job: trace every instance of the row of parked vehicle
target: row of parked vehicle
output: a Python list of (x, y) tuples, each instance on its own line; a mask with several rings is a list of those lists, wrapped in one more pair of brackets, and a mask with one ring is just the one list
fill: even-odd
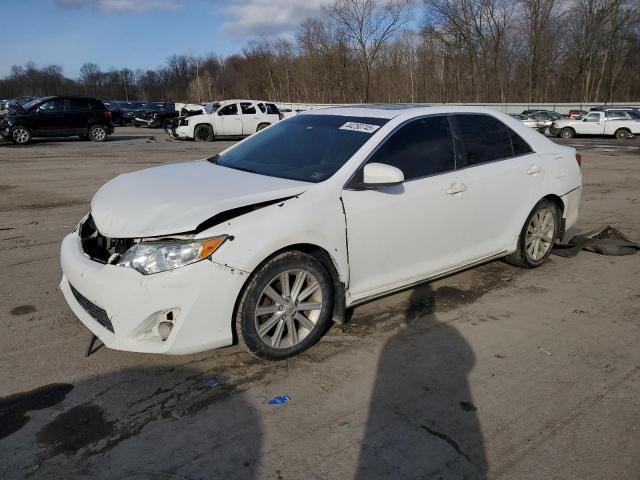
[(252, 100), (230, 100), (199, 105), (183, 105), (178, 109), (173, 102), (138, 102), (102, 101), (96, 98), (79, 96), (48, 96), (44, 97), (23, 97), (0, 103), (0, 136), (17, 144), (28, 144), (33, 137), (52, 137), (75, 136), (100, 142), (105, 141), (114, 131), (114, 125), (125, 125), (132, 124), (138, 127), (163, 128), (176, 138), (210, 141), (217, 137), (237, 137), (250, 135), (289, 116), (297, 114), (294, 110), (280, 111), (275, 103)]
[(555, 111), (541, 110), (526, 110), (519, 114), (510, 114), (514, 118), (546, 135), (568, 139), (581, 135), (614, 136), (619, 139), (627, 139), (640, 134), (640, 107), (594, 107), (588, 112), (584, 110), (570, 110), (566, 116)]

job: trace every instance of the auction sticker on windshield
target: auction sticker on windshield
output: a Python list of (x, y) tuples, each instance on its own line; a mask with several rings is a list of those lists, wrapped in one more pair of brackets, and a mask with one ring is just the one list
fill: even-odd
[(348, 122), (338, 128), (342, 130), (356, 131), (366, 133), (372, 133), (381, 127), (379, 125), (375, 125), (362, 123), (352, 122)]

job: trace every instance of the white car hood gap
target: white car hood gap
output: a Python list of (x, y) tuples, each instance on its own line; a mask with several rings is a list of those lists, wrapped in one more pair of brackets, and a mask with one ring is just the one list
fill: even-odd
[(237, 208), (298, 195), (309, 187), (308, 183), (256, 174), (224, 167), (203, 160), (199, 161), (161, 166), (126, 174), (122, 174), (105, 184), (95, 195), (91, 203), (92, 216), (99, 232), (103, 235), (113, 238), (139, 238), (169, 235), (194, 231), (200, 224), (220, 213)]

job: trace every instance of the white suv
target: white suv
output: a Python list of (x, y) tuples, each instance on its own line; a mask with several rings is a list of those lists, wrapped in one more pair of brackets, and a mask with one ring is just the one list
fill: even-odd
[(177, 138), (193, 139), (197, 141), (211, 141), (215, 138), (222, 137), (238, 137), (251, 135), (279, 121), (281, 117), (277, 107), (274, 103), (252, 100), (233, 99), (222, 102), (214, 106), (214, 112), (180, 118), (175, 122), (170, 131), (171, 135)]
[(306, 112), (278, 123), (206, 160), (161, 166), (119, 176), (102, 187), (91, 201), (91, 212), (61, 244), (62, 290), (69, 305), (82, 322), (110, 348), (143, 352), (184, 354), (230, 345), (236, 336), (256, 357), (273, 360), (284, 359), (305, 350), (320, 338), (332, 322), (345, 319), (345, 309), (389, 293), (501, 257), (518, 266), (532, 268), (544, 263), (555, 241), (576, 221), (581, 189), (580, 159), (574, 148), (558, 145), (514, 119), (493, 110), (470, 107), (417, 107), (392, 105), (334, 108)]

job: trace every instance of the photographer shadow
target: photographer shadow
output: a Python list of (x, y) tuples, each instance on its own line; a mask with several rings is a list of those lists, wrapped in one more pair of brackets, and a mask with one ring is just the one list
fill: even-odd
[(438, 293), (434, 294), (431, 285), (426, 284), (413, 289), (404, 314), (405, 324), (384, 346), (378, 362), (376, 378), (370, 403), (369, 414), (359, 456), (355, 478), (361, 480), (390, 478), (401, 479), (485, 479), (487, 469), (482, 431), (471, 395), (468, 376), (475, 363), (475, 356), (468, 343), (454, 327), (438, 321), (435, 310)]

